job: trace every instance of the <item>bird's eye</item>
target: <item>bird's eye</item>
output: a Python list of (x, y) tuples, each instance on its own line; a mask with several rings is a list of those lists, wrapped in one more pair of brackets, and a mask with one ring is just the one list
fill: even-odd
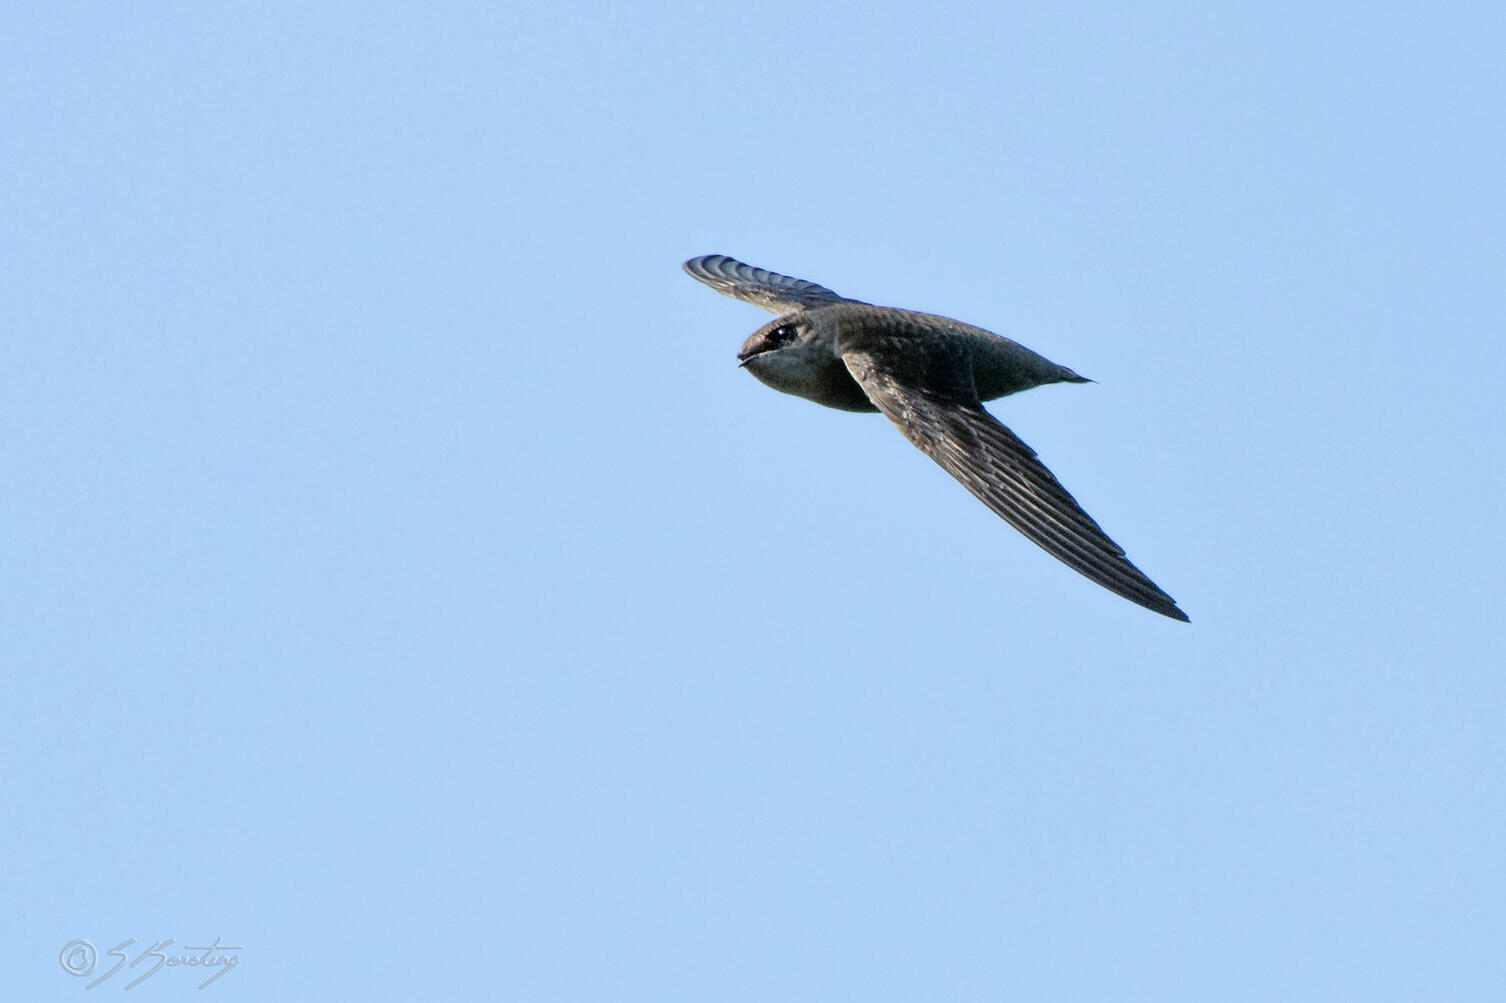
[(784, 325), (771, 332), (768, 338), (769, 341), (776, 345), (784, 345), (796, 340), (797, 334), (795, 327), (791, 325)]

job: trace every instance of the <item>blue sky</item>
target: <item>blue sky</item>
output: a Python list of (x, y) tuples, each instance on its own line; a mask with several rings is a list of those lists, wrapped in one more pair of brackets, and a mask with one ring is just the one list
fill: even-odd
[[(1506, 980), (1506, 685), (1502, 681), (1503, 445), (1506, 15), (1497, 4), (879, 6), (775, 3), (752, 5), (19, 4), (0, 14), (0, 125), (3, 513), (4, 996), (35, 1001), (114, 995), (151, 960), (85, 991), (117, 944), (233, 945), (240, 960), (202, 998), (609, 1000), (1393, 1000), (1491, 998)], [(1174, 624), (1100, 590), (1019, 538), (875, 415), (844, 414), (774, 393), (737, 369), (733, 352), (768, 315), (693, 283), (679, 262), (718, 251), (870, 301), (943, 313), (1011, 337), (1099, 382), (1043, 388), (991, 405), (1193, 620)], [(198, 999), (196, 970), (165, 966), (132, 993)], [(100, 958), (90, 979), (65, 973), (59, 953), (86, 938)]]

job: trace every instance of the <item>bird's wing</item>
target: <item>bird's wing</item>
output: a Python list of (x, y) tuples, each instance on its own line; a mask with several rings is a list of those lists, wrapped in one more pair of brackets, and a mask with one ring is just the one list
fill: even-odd
[(970, 363), (961, 345), (933, 342), (928, 349), (914, 338), (871, 336), (839, 342), (838, 349), (847, 367), (874, 405), (910, 440), (992, 510), (1035, 543), (1078, 572), (1123, 597), (1163, 615), (1184, 621), (1188, 619), (1171, 598), (1135, 567), (1023, 442), (983, 407), (973, 387)]
[(724, 255), (706, 255), (684, 262), (684, 269), (693, 277), (725, 295), (746, 301), (776, 314), (785, 314), (814, 307), (846, 301), (843, 297), (820, 285), (751, 266)]

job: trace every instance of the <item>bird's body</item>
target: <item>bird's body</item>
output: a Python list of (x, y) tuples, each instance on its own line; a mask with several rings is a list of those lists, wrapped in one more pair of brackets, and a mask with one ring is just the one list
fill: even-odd
[(981, 403), (1047, 383), (1090, 381), (1005, 337), (940, 316), (877, 306), (845, 298), (819, 285), (749, 266), (722, 255), (708, 255), (685, 262), (687, 273), (725, 294), (747, 301), (780, 315), (748, 338), (737, 356), (743, 366), (772, 388), (841, 410), (882, 412), (913, 442), (993, 510), (1038, 545), (1097, 583), (1147, 608), (1176, 619), (1188, 619), (1171, 598), (1135, 568), (1023, 443), (984, 409)]
[[(844, 410), (874, 412), (880, 410), (859, 385), (843, 359), (839, 346), (872, 345), (902, 356), (914, 355), (913, 363), (925, 367), (934, 362), (946, 366), (960, 365), (971, 371), (977, 398), (987, 401), (1051, 382), (1088, 382), (1075, 373), (1010, 340), (988, 331), (935, 315), (852, 302), (819, 307), (802, 313), (799, 320), (810, 325), (812, 334), (799, 365), (787, 357), (791, 352), (754, 354), (745, 365), (758, 379), (781, 391)], [(745, 351), (759, 343), (759, 336), (790, 321), (785, 316), (754, 335), (744, 346)], [(916, 372), (916, 379), (925, 379), (925, 372)], [(918, 351), (905, 351), (913, 345)]]

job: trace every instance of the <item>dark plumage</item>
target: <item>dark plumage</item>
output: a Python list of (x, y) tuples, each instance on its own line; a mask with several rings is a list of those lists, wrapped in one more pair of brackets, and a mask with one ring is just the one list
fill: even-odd
[(910, 440), (996, 513), (1036, 544), (1085, 576), (1125, 598), (1173, 619), (1188, 620), (1175, 601), (1135, 567), (1023, 442), (984, 408), (982, 402), (1048, 383), (1089, 381), (1010, 340), (944, 317), (871, 305), (845, 298), (821, 286), (750, 266), (723, 255), (708, 255), (685, 262), (687, 273), (717, 290), (780, 315), (747, 339), (737, 358), (766, 385), (837, 409), (882, 412)]

